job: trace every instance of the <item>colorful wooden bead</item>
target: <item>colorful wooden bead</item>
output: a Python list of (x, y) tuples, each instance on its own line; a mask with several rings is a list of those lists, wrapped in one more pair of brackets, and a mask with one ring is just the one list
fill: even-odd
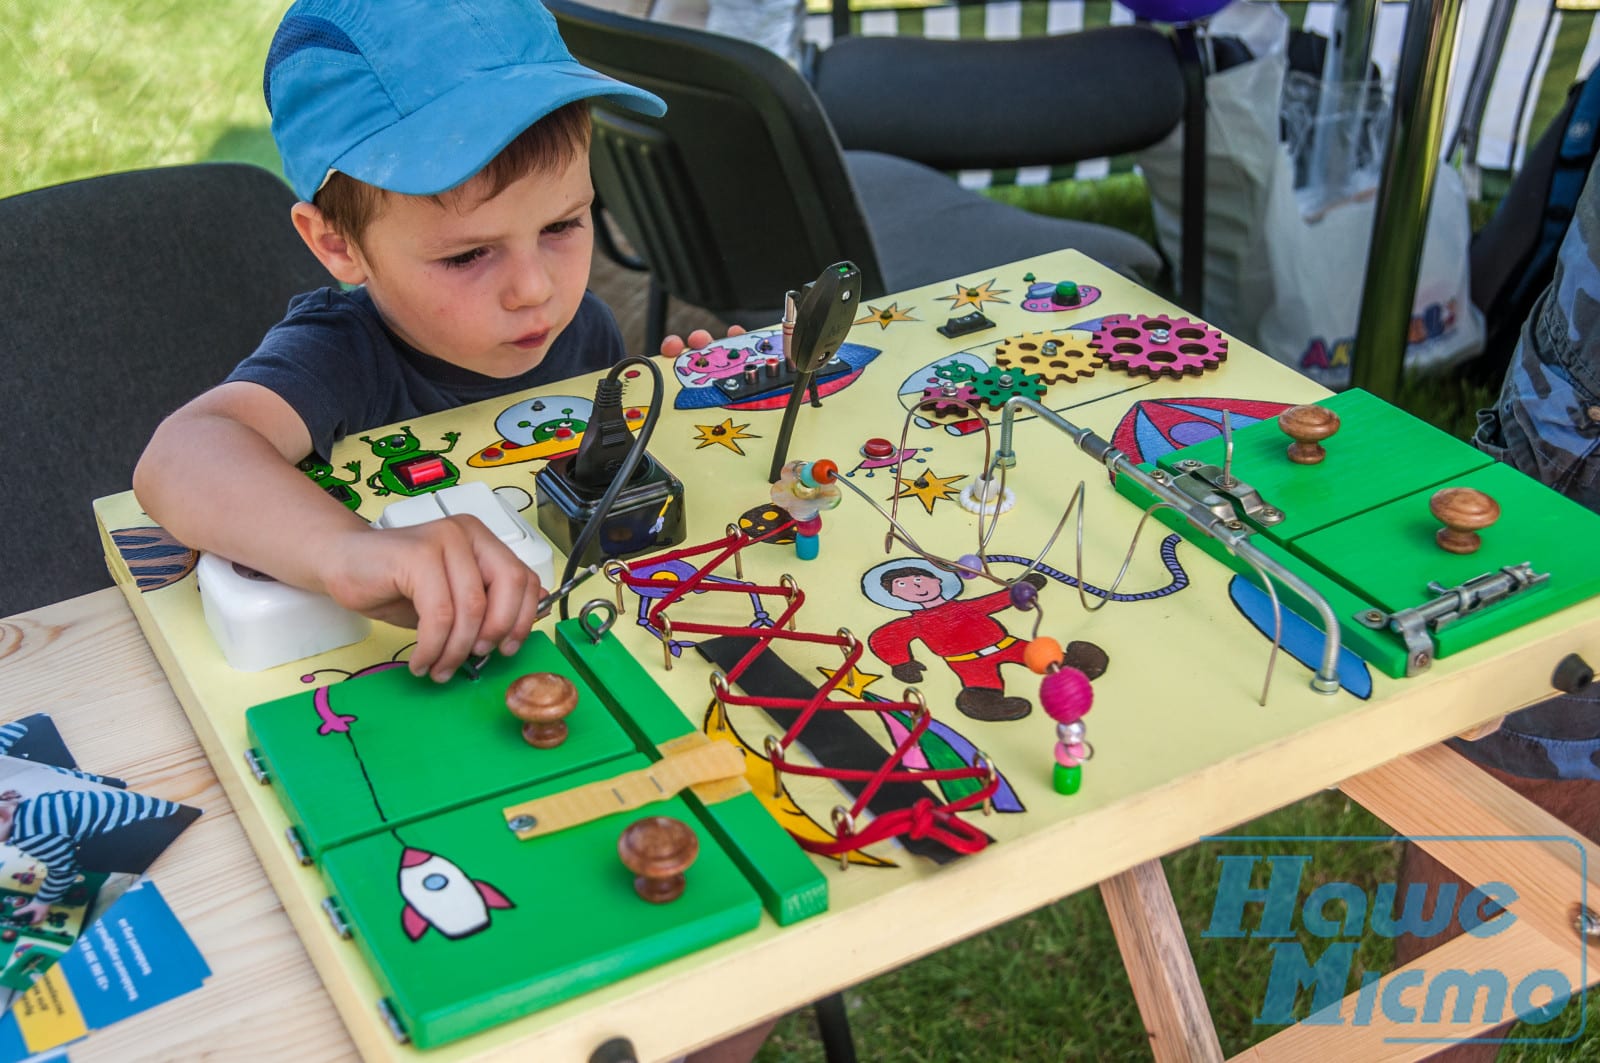
[(1056, 764), (1053, 775), (1053, 786), (1056, 792), (1065, 795), (1075, 794), (1081, 788), (1082, 778), (1082, 770), (1080, 766), (1067, 767)]
[(1013, 607), (1025, 611), (1033, 608), (1038, 596), (1038, 590), (1030, 583), (1019, 580), (1009, 586), (1008, 594)]
[(1044, 675), (1048, 673), (1052, 665), (1059, 665), (1064, 657), (1064, 650), (1058, 641), (1047, 636), (1040, 636), (1031, 640), (1024, 651), (1024, 665), (1036, 674)]
[(970, 579), (984, 571), (983, 559), (974, 554), (963, 554), (957, 561), (957, 572), (964, 579)]
[(1046, 714), (1059, 723), (1069, 724), (1079, 720), (1089, 712), (1093, 702), (1093, 691), (1090, 681), (1081, 671), (1070, 667), (1061, 667), (1044, 676), (1040, 690), (1040, 704)]

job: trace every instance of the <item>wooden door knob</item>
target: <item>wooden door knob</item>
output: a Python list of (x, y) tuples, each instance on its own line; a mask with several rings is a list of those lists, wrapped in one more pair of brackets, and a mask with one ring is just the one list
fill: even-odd
[(506, 704), (511, 713), (523, 722), (522, 736), (529, 744), (542, 749), (554, 748), (564, 742), (569, 731), (564, 719), (575, 707), (578, 695), (575, 685), (566, 677), (556, 673), (542, 672), (521, 676), (509, 686), (506, 696)]
[(1340, 419), (1336, 413), (1323, 407), (1312, 404), (1291, 407), (1280, 414), (1278, 421), (1280, 429), (1294, 440), (1286, 450), (1290, 460), (1299, 464), (1318, 464), (1324, 460), (1326, 453), (1321, 441), (1335, 434), (1340, 426)]
[(1432, 515), (1446, 526), (1436, 531), (1436, 542), (1444, 549), (1455, 554), (1470, 554), (1479, 549), (1481, 542), (1479, 531), (1495, 523), (1500, 514), (1500, 506), (1491, 496), (1472, 488), (1457, 487), (1441, 489), (1432, 495), (1429, 505)]
[(651, 816), (635, 821), (619, 836), (618, 851), (624, 865), (636, 875), (634, 886), (640, 897), (652, 903), (661, 904), (676, 900), (683, 892), (686, 882), (684, 873), (698, 855), (698, 837), (690, 827), (677, 819), (665, 816)]

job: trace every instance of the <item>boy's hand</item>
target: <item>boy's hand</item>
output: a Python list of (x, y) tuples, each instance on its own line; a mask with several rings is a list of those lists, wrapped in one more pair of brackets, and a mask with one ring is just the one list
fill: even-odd
[(35, 898), (16, 908), (11, 913), (11, 920), (23, 922), (29, 925), (36, 925), (45, 918), (51, 907), (50, 903), (39, 900)]
[(469, 656), (483, 656), (498, 647), (503, 654), (514, 654), (532, 628), (545, 593), (537, 576), (476, 518), (458, 515), (410, 527), (354, 530), (337, 540), (327, 553), (321, 581), (328, 594), (341, 605), (382, 621), (417, 629), (418, 639), (408, 664), (414, 675), (428, 674), (437, 682), (445, 682)]
[[(674, 358), (687, 349), (698, 349), (713, 343), (713, 337), (709, 331), (704, 329), (698, 329), (691, 332), (687, 341), (676, 335), (668, 335), (663, 339), (660, 349), (661, 357)], [(727, 336), (732, 337), (744, 334), (746, 330), (740, 326), (734, 325), (729, 328)]]

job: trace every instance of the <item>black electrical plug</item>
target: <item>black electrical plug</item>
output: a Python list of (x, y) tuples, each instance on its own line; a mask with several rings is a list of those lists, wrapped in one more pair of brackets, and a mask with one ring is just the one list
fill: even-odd
[(569, 479), (576, 486), (601, 492), (612, 483), (634, 440), (623, 412), (623, 382), (607, 377), (597, 383), (592, 414), (568, 472)]
[(785, 351), (797, 372), (811, 373), (821, 368), (836, 352), (847, 336), (859, 309), (862, 277), (858, 268), (851, 262), (839, 262), (825, 269), (819, 277), (805, 286), (797, 302), (791, 348)]

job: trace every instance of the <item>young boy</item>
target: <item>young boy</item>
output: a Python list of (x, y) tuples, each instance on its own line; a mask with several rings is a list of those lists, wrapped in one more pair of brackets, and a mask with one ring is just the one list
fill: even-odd
[(586, 290), (592, 246), (587, 99), (602, 96), (653, 116), (665, 112), (659, 98), (584, 68), (570, 56), (548, 11), (530, 0), (385, 0), (298, 0), (284, 17), (267, 56), (264, 89), (287, 179), (301, 199), (292, 210), (293, 224), (314, 255), (349, 291), (326, 288), (292, 300), (287, 315), (227, 380), (175, 412), (158, 428), (135, 470), (134, 487), (144, 509), (184, 543), (228, 557), (368, 615), (418, 629), (410, 670), (443, 682), (470, 653), (514, 652), (532, 626), (543, 592), (537, 579), (479, 521), (458, 517), (405, 529), (374, 530), (295, 468), (312, 452), (323, 457), (341, 436), (608, 367), (625, 355), (611, 312)]

